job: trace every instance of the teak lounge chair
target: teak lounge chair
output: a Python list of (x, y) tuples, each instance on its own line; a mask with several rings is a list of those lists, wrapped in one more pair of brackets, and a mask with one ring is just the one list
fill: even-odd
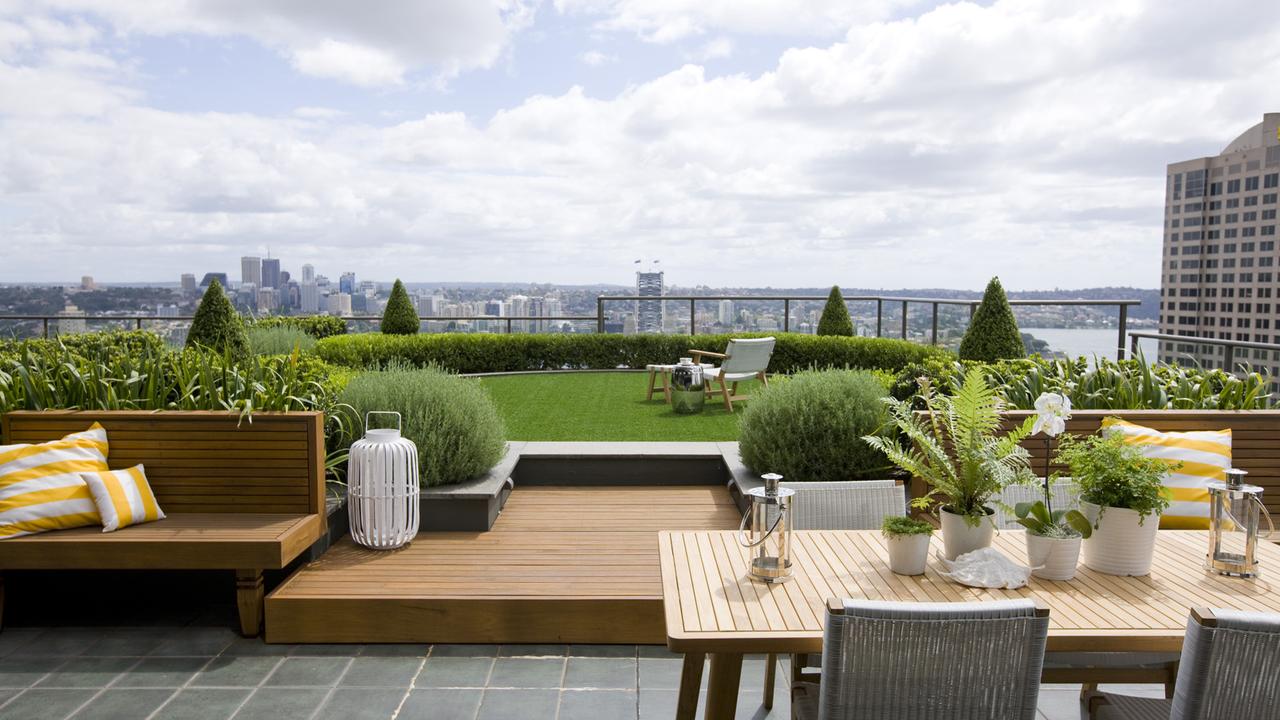
[(726, 410), (733, 413), (733, 403), (749, 399), (748, 395), (739, 395), (737, 391), (738, 383), (745, 380), (758, 379), (767, 386), (766, 372), (777, 340), (773, 337), (748, 339), (730, 339), (723, 354), (701, 350), (689, 350), (694, 363), (702, 363), (704, 357), (721, 359), (720, 366), (704, 370), (705, 386), (708, 397), (718, 392), (723, 399)]

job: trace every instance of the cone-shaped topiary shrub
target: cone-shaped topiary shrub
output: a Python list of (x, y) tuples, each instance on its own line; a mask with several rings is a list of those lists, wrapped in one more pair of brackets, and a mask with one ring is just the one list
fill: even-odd
[(385, 334), (407, 335), (418, 333), (420, 325), (418, 315), (408, 294), (401, 281), (397, 279), (394, 284), (380, 323), (381, 332)]
[(838, 286), (833, 286), (826, 302), (817, 327), (817, 335), (854, 336), (854, 328), (848, 310)]
[(959, 357), (963, 360), (988, 362), (1026, 357), (1026, 352), (1022, 337), (1002, 286), (998, 278), (992, 278), (985, 290), (983, 298), (975, 313), (959, 347)]
[(202, 347), (228, 354), (234, 359), (243, 359), (249, 357), (249, 347), (247, 335), (243, 322), (224, 292), (218, 279), (213, 279), (204, 294), (194, 316), (186, 342), (188, 348)]

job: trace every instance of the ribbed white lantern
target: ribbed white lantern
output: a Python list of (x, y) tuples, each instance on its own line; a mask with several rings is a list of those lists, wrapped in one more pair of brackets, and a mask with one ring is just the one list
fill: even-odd
[[(401, 436), (401, 415), (396, 412), (369, 412), (365, 419), (365, 436), (351, 445), (348, 464), (348, 506), (351, 536), (358, 544), (377, 549), (394, 549), (409, 543), (419, 530), (419, 477), (417, 447), (412, 441)], [(369, 429), (369, 417), (374, 414), (396, 415), (397, 425), (395, 429)]]

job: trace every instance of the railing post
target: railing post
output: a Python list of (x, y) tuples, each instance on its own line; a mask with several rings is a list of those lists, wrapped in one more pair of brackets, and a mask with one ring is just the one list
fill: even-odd
[(790, 299), (784, 299), (784, 317), (783, 332), (789, 332), (790, 318)]
[(1127, 305), (1123, 304), (1119, 304), (1119, 336), (1117, 350), (1117, 360), (1125, 360), (1125, 341), (1127, 333)]
[(882, 337), (883, 300), (880, 297), (875, 300), (877, 304), (876, 327), (876, 338)]
[(142, 320), (141, 316), (135, 317), (136, 323), (135, 329), (141, 332), (142, 328)]
[(974, 301), (969, 303), (969, 317), (970, 321), (972, 321), (979, 303), (978, 301)]
[(47, 340), (49, 337), (49, 318), (47, 317), (42, 318), (43, 330), (43, 338)]
[(506, 330), (506, 334), (510, 335), (512, 332), (512, 320), (510, 316), (508, 316), (505, 322)]
[(696, 324), (695, 301), (692, 297), (689, 301), (690, 321), (690, 336), (696, 335)]
[(603, 296), (597, 296), (597, 332), (603, 334), (605, 330), (604, 299)]
[(902, 306), (901, 335), (901, 339), (906, 340), (908, 331), (908, 302), (904, 300), (901, 304)]
[(931, 336), (931, 345), (938, 345), (938, 329), (939, 303), (935, 302), (932, 305)]
[[(1139, 344), (1140, 338), (1135, 335), (1130, 337), (1130, 349), (1132, 357), (1138, 357), (1139, 353)], [(1158, 359), (1158, 351), (1157, 353), (1157, 361)]]
[(1234, 374), (1234, 346), (1229, 344), (1224, 346), (1224, 370), (1230, 374)]

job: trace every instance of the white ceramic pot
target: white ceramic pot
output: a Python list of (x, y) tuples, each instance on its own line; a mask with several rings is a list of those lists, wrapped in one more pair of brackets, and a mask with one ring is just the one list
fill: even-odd
[(931, 535), (927, 534), (912, 534), (887, 537), (887, 544), (889, 559), (889, 564), (891, 571), (897, 574), (910, 576), (924, 574), (930, 545)]
[(1081, 502), (1080, 510), (1095, 527), (1090, 538), (1083, 542), (1083, 561), (1086, 566), (1101, 573), (1123, 576), (1141, 576), (1149, 574), (1152, 562), (1155, 542), (1160, 520), (1159, 513), (1149, 514), (1144, 518), (1131, 509), (1107, 507), (1104, 513), (1100, 507), (1091, 503)]
[(1081, 548), (1081, 537), (1063, 538), (1055, 538), (1040, 536), (1027, 532), (1026, 536), (1028, 563), (1033, 569), (1032, 573), (1035, 577), (1048, 580), (1071, 580), (1075, 575)]
[(947, 560), (953, 560), (960, 555), (990, 546), (993, 538), (994, 525), (989, 516), (994, 512), (987, 507), (987, 515), (975, 527), (968, 524), (964, 516), (952, 513), (944, 507), (940, 513), (942, 531), (944, 543), (944, 553)]

